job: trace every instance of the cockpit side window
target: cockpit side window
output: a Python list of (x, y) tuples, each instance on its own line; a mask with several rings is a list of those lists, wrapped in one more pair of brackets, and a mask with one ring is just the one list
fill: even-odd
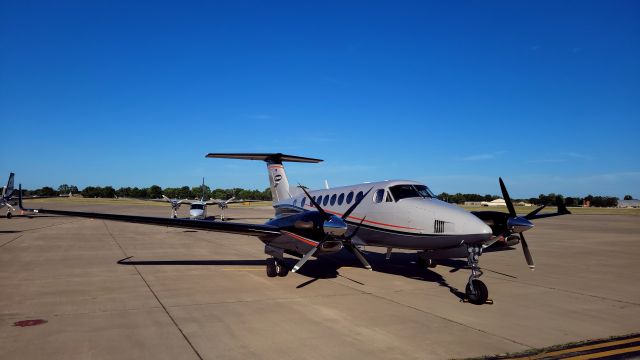
[(388, 190), (386, 193), (386, 202), (392, 202), (394, 201), (392, 197), (390, 192)]
[(385, 193), (385, 190), (383, 189), (378, 189), (374, 194), (373, 201), (376, 203), (380, 203), (384, 200), (383, 199)]

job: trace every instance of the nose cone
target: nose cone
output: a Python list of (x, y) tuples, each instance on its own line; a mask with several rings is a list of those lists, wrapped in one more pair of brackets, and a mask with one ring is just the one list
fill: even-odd
[(203, 210), (199, 209), (191, 209), (190, 212), (190, 216), (193, 218), (202, 218), (204, 214)]
[(473, 214), (457, 206), (433, 199), (436, 205), (433, 209), (435, 219), (452, 223), (455, 234), (472, 235), (482, 235), (488, 238), (492, 236), (492, 230), (486, 223)]
[(326, 235), (335, 237), (342, 236), (346, 233), (347, 229), (347, 225), (342, 219), (335, 216), (331, 216), (331, 218), (323, 223), (323, 229)]

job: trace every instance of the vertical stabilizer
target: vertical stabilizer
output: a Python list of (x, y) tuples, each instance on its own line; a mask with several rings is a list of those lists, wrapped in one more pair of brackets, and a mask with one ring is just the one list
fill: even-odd
[(280, 153), (211, 153), (205, 156), (211, 158), (225, 158), (232, 159), (255, 160), (261, 160), (266, 162), (269, 175), (269, 180), (273, 202), (275, 203), (292, 197), (289, 188), (289, 182), (284, 169), (283, 162), (294, 162), (317, 163), (324, 160), (282, 154)]
[(11, 198), (12, 195), (14, 191), (14, 173), (10, 173), (9, 179), (8, 180), (7, 185), (3, 190), (2, 196), (7, 199)]

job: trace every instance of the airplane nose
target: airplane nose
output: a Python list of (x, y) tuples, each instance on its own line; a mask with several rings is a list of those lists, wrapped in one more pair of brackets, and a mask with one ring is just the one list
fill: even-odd
[(190, 215), (193, 217), (201, 217), (203, 215), (203, 211), (201, 210), (190, 210)]

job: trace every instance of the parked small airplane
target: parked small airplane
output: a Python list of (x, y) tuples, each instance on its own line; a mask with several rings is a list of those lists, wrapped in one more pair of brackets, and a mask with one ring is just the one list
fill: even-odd
[(195, 201), (186, 199), (179, 200), (175, 198), (171, 199), (164, 195), (162, 195), (162, 199), (152, 199), (152, 201), (165, 201), (171, 203), (171, 213), (170, 217), (174, 219), (178, 217), (178, 211), (181, 205), (186, 204), (190, 204), (190, 209), (189, 211), (191, 219), (198, 219), (202, 220), (207, 218), (207, 206), (216, 205), (221, 209), (220, 220), (225, 221), (224, 210), (228, 208), (228, 204), (232, 203), (247, 202), (253, 202), (258, 200), (235, 200), (235, 196), (232, 197), (226, 200), (214, 200), (216, 199), (205, 200), (205, 188), (204, 179), (203, 177), (202, 191), (202, 195), (200, 199)]
[(6, 216), (9, 220), (12, 216), (12, 211), (15, 211), (15, 208), (9, 203), (13, 195), (14, 189), (14, 173), (10, 173), (10, 175), (6, 186), (2, 188), (2, 196), (0, 200), (0, 209), (6, 206), (7, 210)]
[(286, 276), (289, 270), (284, 261), (284, 254), (302, 257), (292, 269), (295, 273), (313, 256), (334, 254), (344, 248), (353, 254), (366, 269), (373, 269), (358, 246), (373, 246), (387, 248), (387, 258), (394, 248), (416, 250), (420, 264), (432, 265), (436, 259), (465, 258), (472, 270), (465, 290), (468, 301), (475, 304), (484, 304), (488, 298), (487, 286), (479, 279), (482, 274), (478, 260), (486, 248), (499, 241), (521, 241), (526, 261), (533, 270), (534, 264), (522, 232), (534, 227), (530, 220), (569, 213), (562, 203), (558, 202), (558, 213), (538, 214), (542, 207), (524, 216), (517, 215), (501, 178), (500, 185), (509, 213), (482, 211), (471, 213), (459, 207), (438, 200), (426, 185), (414, 181), (400, 180), (385, 181), (311, 191), (302, 186), (290, 188), (282, 162), (318, 163), (323, 160), (275, 153), (228, 154), (212, 153), (205, 157), (266, 161), (276, 217), (261, 225), (230, 222), (217, 222), (188, 219), (175, 219), (43, 209), (24, 209), (20, 198), (20, 207), (27, 211), (196, 229), (256, 236), (264, 243), (264, 251), (269, 257), (266, 263), (267, 277)]

